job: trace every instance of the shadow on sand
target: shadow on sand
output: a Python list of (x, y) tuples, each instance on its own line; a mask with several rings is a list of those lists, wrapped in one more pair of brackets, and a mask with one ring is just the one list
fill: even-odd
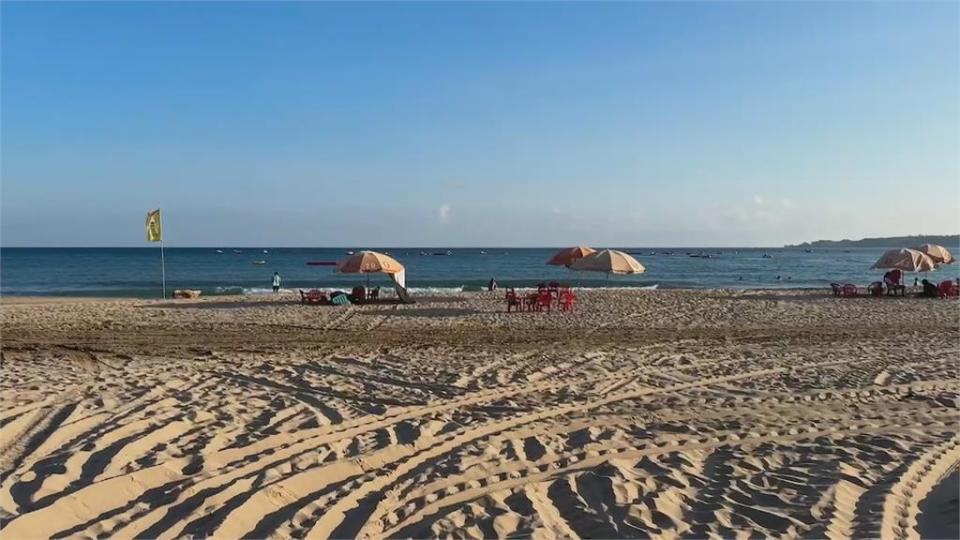
[[(480, 313), (482, 312), (474, 309), (454, 308), (418, 308), (393, 311), (389, 312), (390, 317), (455, 317)], [(386, 313), (379, 311), (367, 311), (358, 313), (358, 315), (373, 316), (383, 315)]]
[(219, 302), (183, 302), (173, 301), (154, 304), (142, 305), (137, 307), (151, 309), (236, 309), (256, 307), (270, 307), (300, 305), (299, 300), (288, 300), (237, 302), (231, 302), (227, 301)]

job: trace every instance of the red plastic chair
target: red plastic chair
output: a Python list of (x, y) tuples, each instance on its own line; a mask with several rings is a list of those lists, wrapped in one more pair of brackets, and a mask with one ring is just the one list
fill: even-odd
[(357, 286), (352, 289), (350, 296), (350, 300), (355, 303), (360, 304), (364, 303), (367, 299), (366, 288), (363, 286)]
[(559, 306), (561, 311), (567, 311), (572, 312), (574, 308), (576, 297), (574, 293), (568, 289), (561, 294), (559, 301)]
[(831, 283), (830, 285), (834, 296), (841, 296), (843, 292), (843, 290), (842, 286), (838, 283)]
[(514, 307), (518, 311), (523, 311), (523, 302), (521, 298), (517, 296), (513, 288), (507, 288), (506, 291), (507, 311), (510, 313)]
[(553, 296), (549, 290), (542, 290), (537, 295), (537, 300), (536, 305), (537, 311), (543, 311), (545, 307), (547, 311), (550, 311), (553, 301)]
[(849, 297), (853, 297), (858, 296), (857, 286), (853, 284), (845, 284), (842, 289), (843, 296)]
[(301, 304), (305, 305), (310, 304), (321, 304), (328, 303), (329, 301), (327, 294), (318, 290), (314, 289), (307, 291), (301, 289), (299, 292), (301, 296)]
[(960, 287), (952, 280), (946, 280), (941, 282), (938, 286), (939, 295), (941, 298), (956, 297), (960, 296)]

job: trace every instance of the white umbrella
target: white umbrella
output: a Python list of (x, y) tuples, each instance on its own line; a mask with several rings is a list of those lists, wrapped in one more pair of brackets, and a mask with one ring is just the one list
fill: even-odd
[(636, 274), (645, 272), (644, 266), (631, 256), (621, 251), (607, 249), (588, 255), (573, 262), (570, 266), (571, 269), (577, 271), (585, 271), (604, 272), (608, 274)]
[(925, 272), (935, 269), (936, 265), (935, 261), (925, 253), (912, 249), (904, 248), (886, 251), (870, 268), (877, 269), (898, 269), (903, 271), (916, 272)]
[(915, 248), (911, 248), (927, 255), (937, 263), (944, 264), (949, 264), (955, 261), (955, 259), (952, 255), (949, 250), (942, 246), (933, 244), (924, 244)]

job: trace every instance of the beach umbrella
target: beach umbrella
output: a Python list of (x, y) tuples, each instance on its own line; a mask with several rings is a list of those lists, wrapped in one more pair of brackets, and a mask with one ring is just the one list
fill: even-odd
[(643, 273), (645, 270), (644, 266), (631, 256), (621, 251), (606, 249), (581, 258), (570, 265), (570, 268), (577, 271), (591, 271), (618, 274), (630, 274)]
[(384, 254), (372, 251), (360, 251), (337, 264), (337, 271), (341, 273), (379, 273), (394, 274), (404, 271), (404, 266), (391, 257)]
[(956, 260), (948, 250), (943, 246), (932, 244), (924, 244), (911, 249), (924, 253), (936, 262), (936, 263), (949, 264)]
[(936, 264), (932, 258), (923, 252), (912, 249), (905, 248), (886, 251), (870, 268), (877, 269), (898, 269), (902, 271), (913, 272), (925, 272), (935, 269)]
[(360, 251), (351, 256), (337, 265), (337, 272), (342, 273), (360, 273), (367, 274), (367, 280), (369, 284), (369, 273), (382, 273), (390, 275), (393, 280), (402, 286), (405, 286), (404, 277), (405, 269), (403, 265), (391, 257), (381, 253), (370, 251)]
[(566, 266), (568, 267), (576, 261), (596, 252), (594, 249), (586, 246), (576, 246), (574, 247), (566, 248), (559, 251), (551, 257), (551, 259), (545, 264), (559, 266)]

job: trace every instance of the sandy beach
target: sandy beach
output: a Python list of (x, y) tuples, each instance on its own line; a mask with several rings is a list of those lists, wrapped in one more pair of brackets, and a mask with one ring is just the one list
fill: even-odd
[(960, 302), (909, 298), (839, 299), (818, 291), (606, 291), (582, 291), (576, 313), (505, 313), (501, 292), (421, 299), (414, 305), (300, 306), (293, 296), (223, 297), (176, 301), (4, 298), (0, 318), (3, 354), (0, 510), (3, 538), (58, 537), (173, 538), (186, 536), (247, 537), (688, 537), (958, 537), (957, 471), (960, 460)]

